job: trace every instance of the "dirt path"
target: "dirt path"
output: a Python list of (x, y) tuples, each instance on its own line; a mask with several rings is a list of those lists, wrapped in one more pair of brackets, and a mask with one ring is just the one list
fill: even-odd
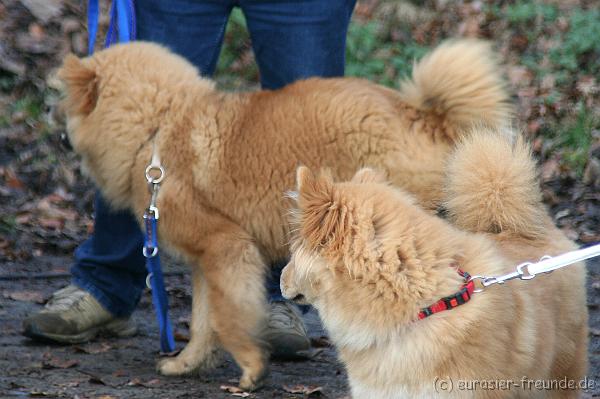
[[(0, 398), (23, 397), (74, 398), (229, 398), (237, 397), (219, 388), (223, 385), (235, 385), (239, 372), (233, 361), (229, 358), (216, 370), (184, 378), (165, 378), (154, 371), (158, 341), (150, 295), (146, 293), (134, 318), (140, 326), (140, 334), (134, 338), (109, 340), (103, 337), (89, 344), (66, 346), (35, 343), (20, 336), (20, 321), (27, 314), (41, 307), (40, 303), (68, 281), (64, 278), (21, 280), (0, 280)], [(269, 380), (263, 389), (247, 397), (254, 398), (301, 398), (309, 395), (288, 393), (285, 387), (304, 386), (299, 388), (321, 387), (312, 397), (341, 398), (348, 394), (343, 368), (336, 360), (333, 348), (315, 348), (316, 354), (313, 359), (301, 362), (272, 362)], [(600, 288), (600, 260), (589, 264), (590, 354), (589, 379), (600, 382)], [(188, 274), (167, 276), (171, 307), (171, 316), (176, 328), (176, 334), (180, 340), (186, 340), (191, 300), (191, 292)], [(62, 270), (69, 258), (43, 257), (28, 263), (4, 263), (1, 273), (36, 273)], [(323, 333), (315, 313), (311, 312), (305, 317), (315, 344)], [(600, 386), (587, 392), (586, 397), (600, 397)], [(182, 271), (181, 267), (169, 265), (169, 271)], [(178, 342), (178, 347), (183, 347), (186, 342)]]
[[(19, 335), (22, 317), (43, 306), (34, 302), (42, 302), (55, 290), (67, 283), (65, 278), (48, 279), (0, 281), (0, 398), (20, 397), (85, 398), (229, 398), (236, 397), (220, 389), (222, 385), (235, 386), (240, 373), (231, 358), (226, 358), (223, 365), (212, 371), (184, 378), (168, 378), (158, 375), (154, 369), (158, 345), (158, 335), (149, 293), (145, 294), (134, 317), (140, 328), (140, 335), (127, 339), (113, 339), (101, 338), (92, 343), (72, 346), (65, 346), (35, 343)], [(300, 398), (306, 395), (286, 392), (284, 386), (320, 387), (320, 397), (341, 398), (347, 393), (343, 367), (337, 363), (333, 349), (315, 347), (315, 356), (310, 360), (299, 362), (273, 362), (266, 386), (248, 398)], [(188, 274), (167, 277), (172, 316), (178, 340), (185, 340), (188, 334), (187, 327), (191, 302), (191, 290)], [(2, 269), (21, 273), (51, 271), (61, 268), (69, 258), (39, 258), (28, 264), (5, 264)], [(305, 317), (315, 343), (323, 335), (316, 314), (312, 312)], [(186, 342), (179, 341), (176, 345), (181, 349)]]

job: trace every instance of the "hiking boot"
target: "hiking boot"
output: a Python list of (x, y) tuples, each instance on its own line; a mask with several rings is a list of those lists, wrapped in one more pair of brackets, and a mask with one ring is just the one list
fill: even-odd
[(271, 355), (276, 358), (287, 359), (295, 359), (306, 358), (311, 346), (310, 341), (308, 337), (306, 328), (304, 324), (300, 313), (296, 306), (288, 302), (280, 301), (272, 302), (267, 325), (264, 331), (263, 336), (271, 347)]
[(53, 294), (43, 310), (26, 318), (23, 322), (23, 335), (33, 339), (39, 339), (71, 344), (89, 341), (100, 333), (120, 337), (134, 336), (138, 330), (129, 318), (117, 318), (103, 308), (101, 304), (90, 294), (74, 285), (69, 285)]

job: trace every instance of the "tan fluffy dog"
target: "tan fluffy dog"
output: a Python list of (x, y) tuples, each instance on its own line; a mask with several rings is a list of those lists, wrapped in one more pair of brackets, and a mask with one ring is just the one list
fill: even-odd
[(117, 45), (87, 58), (67, 57), (58, 75), (66, 84), (67, 96), (65, 100), (69, 138), (88, 172), (114, 207), (131, 209), (140, 219), (150, 200), (143, 172), (156, 149), (167, 172), (158, 197), (160, 240), (173, 252), (182, 255), (193, 267), (193, 299), (191, 341), (180, 355), (159, 364), (159, 372), (169, 375), (185, 374), (211, 362), (215, 348), (220, 345), (232, 354), (244, 373), (239, 384), (246, 389), (254, 388), (266, 371), (266, 357), (259, 340), (266, 309), (264, 286), (266, 264), (287, 256), (288, 227), (282, 210), (283, 192), (293, 186), (296, 166), (330, 167), (338, 178), (350, 178), (360, 166), (371, 165), (387, 171), (394, 184), (406, 188), (431, 208), (441, 197), (443, 166), (454, 141), (475, 120), (494, 126), (507, 122), (510, 112), (496, 66), (487, 45), (476, 41), (460, 41), (444, 44), (415, 66), (412, 79), (404, 82), (399, 92), (356, 79), (308, 79), (279, 90), (244, 93), (227, 93), (216, 90), (212, 81), (200, 77), (193, 65), (156, 44), (144, 43)]
[(446, 205), (451, 221), (463, 231), (419, 208), (412, 197), (384, 183), (383, 178), (371, 170), (362, 170), (350, 182), (334, 184), (330, 176), (314, 177), (307, 168), (299, 168), (296, 218), (297, 236), (292, 245), (292, 259), (283, 271), (281, 283), (284, 296), (316, 307), (347, 369), (353, 397), (382, 399), (451, 397), (456, 398), (570, 398), (579, 396), (576, 390), (559, 390), (558, 382), (577, 384), (585, 377), (587, 353), (587, 317), (584, 264), (578, 264), (529, 281), (511, 281), (502, 286), (489, 287), (464, 304), (418, 320), (419, 311), (458, 291), (464, 282), (455, 266), (473, 275), (497, 276), (514, 270), (518, 263), (575, 249), (575, 245), (554, 226), (541, 203), (534, 166), (528, 148), (520, 142), (514, 145), (489, 133), (472, 135), (461, 144), (449, 163)]

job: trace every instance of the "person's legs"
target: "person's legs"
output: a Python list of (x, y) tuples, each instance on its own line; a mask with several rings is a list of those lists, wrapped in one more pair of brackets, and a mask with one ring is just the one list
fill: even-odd
[[(346, 37), (348, 25), (355, 5), (355, 0), (240, 0), (240, 6), (246, 18), (251, 37), (253, 49), (259, 66), (262, 87), (268, 89), (277, 89), (297, 80), (314, 76), (327, 77), (340, 76), (344, 75)], [(283, 260), (273, 265), (267, 283), (267, 287), (271, 308), (264, 338), (270, 342), (275, 356), (280, 357), (297, 357), (302, 351), (310, 348), (307, 332), (296, 306), (283, 300), (280, 289), (280, 272), (287, 262)]]
[[(109, 324), (108, 331), (118, 334), (134, 332), (132, 327), (124, 323), (136, 307), (145, 284), (146, 271), (142, 254), (143, 236), (136, 218), (128, 211), (113, 212), (101, 195), (97, 194), (95, 204), (95, 233), (75, 251), (75, 261), (71, 270), (74, 285), (57, 292), (45, 310), (29, 317), (23, 321), (24, 334), (34, 338), (44, 338), (65, 342), (87, 341)], [(160, 43), (193, 62), (203, 75), (211, 75), (215, 69), (226, 25), (232, 6), (227, 1), (159, 0), (140, 0), (135, 2), (138, 39)]]
[(138, 40), (152, 41), (166, 46), (176, 53), (186, 58), (196, 66), (204, 76), (211, 76), (215, 70), (227, 23), (234, 1), (230, 0), (195, 1), (191, 0), (137, 0), (135, 4), (137, 23)]
[[(262, 88), (277, 89), (295, 81), (314, 76), (325, 77), (344, 76), (345, 52), (347, 30), (356, 0), (288, 0), (284, 1), (274, 0), (241, 0), (240, 5), (246, 18), (254, 52), (259, 67)], [(267, 283), (270, 301), (283, 301), (279, 283), (281, 271), (287, 262), (282, 261), (273, 266), (271, 275)]]
[(143, 245), (143, 236), (138, 223), (129, 211), (112, 211), (98, 190), (96, 194), (94, 208), (95, 220), (94, 233), (75, 250), (75, 261), (71, 271), (73, 283), (91, 294), (107, 310), (113, 315), (119, 317), (127, 317), (133, 312), (140, 298), (145, 282), (146, 271), (144, 264), (144, 258), (140, 249)]
[(344, 74), (346, 36), (349, 23), (356, 0), (289, 0), (285, 1), (273, 0), (241, 0), (240, 5), (246, 17), (254, 51), (261, 74), (261, 83), (264, 88), (273, 89), (279, 88), (294, 81), (314, 76), (327, 77), (340, 76)]

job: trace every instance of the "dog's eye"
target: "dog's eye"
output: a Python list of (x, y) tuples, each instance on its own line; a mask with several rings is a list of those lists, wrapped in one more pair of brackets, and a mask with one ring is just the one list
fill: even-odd
[(70, 151), (74, 150), (73, 149), (68, 137), (68, 135), (64, 132), (63, 131), (60, 135), (60, 143), (63, 149)]

